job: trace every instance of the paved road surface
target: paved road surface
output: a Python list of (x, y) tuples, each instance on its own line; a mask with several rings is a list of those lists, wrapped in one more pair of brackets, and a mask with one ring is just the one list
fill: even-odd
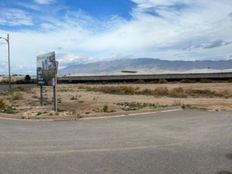
[(0, 120), (0, 174), (6, 174), (77, 174), (151, 174), (232, 174), (232, 114), (229, 112), (209, 112), (184, 110), (174, 112), (164, 113), (142, 116), (119, 118), (70, 122), (36, 122), (20, 121)]

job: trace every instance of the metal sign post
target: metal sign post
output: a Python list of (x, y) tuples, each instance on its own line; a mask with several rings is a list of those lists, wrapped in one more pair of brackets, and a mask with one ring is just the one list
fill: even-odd
[(43, 87), (44, 86), (40, 85), (40, 105), (43, 106)]
[(37, 82), (40, 87), (40, 105), (43, 106), (43, 85), (45, 85), (45, 81), (43, 77), (43, 73), (41, 68), (37, 68)]
[(53, 90), (53, 109), (56, 113), (57, 111), (57, 79), (58, 63), (55, 59), (55, 52), (52, 52), (38, 56), (37, 57), (37, 74), (38, 84), (40, 87), (40, 101), (41, 107), (43, 104), (43, 86), (52, 86)]
[(52, 83), (53, 87), (53, 109), (56, 113), (57, 111), (57, 87), (56, 89), (57, 85), (57, 81), (56, 77), (54, 78), (53, 79), (53, 85)]

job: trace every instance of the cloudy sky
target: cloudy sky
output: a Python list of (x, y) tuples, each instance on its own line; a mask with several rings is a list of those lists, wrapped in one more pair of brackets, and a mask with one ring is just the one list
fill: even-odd
[[(13, 73), (30, 73), (35, 74), (36, 56), (51, 51), (56, 51), (62, 67), (71, 64), (78, 62), (89, 62), (101, 60), (108, 60), (120, 58), (133, 58), (144, 57), (174, 60), (194, 60), (217, 59), (228, 59), (232, 58), (232, 0), (22, 0), (18, 1), (14, 0), (0, 0), (0, 36), (5, 37), (7, 33), (10, 33), (12, 54), (12, 67)], [(7, 47), (3, 39), (0, 42), (0, 73), (7, 73)]]

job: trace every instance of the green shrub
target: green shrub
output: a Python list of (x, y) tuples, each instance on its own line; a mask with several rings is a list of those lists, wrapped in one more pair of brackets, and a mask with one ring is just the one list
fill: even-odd
[(104, 105), (103, 108), (103, 112), (108, 112), (109, 110), (108, 105)]
[(65, 112), (65, 110), (60, 108), (57, 108), (57, 112)]
[(15, 114), (16, 113), (16, 109), (12, 107), (7, 107), (4, 109), (4, 113), (11, 114)]
[(2, 100), (0, 100), (0, 110), (4, 110), (6, 106), (5, 105), (4, 101)]
[(69, 99), (72, 100), (78, 100), (78, 98), (74, 96), (73, 96)]

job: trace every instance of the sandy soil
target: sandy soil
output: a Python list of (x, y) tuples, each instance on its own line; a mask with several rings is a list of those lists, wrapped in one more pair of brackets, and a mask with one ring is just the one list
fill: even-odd
[(208, 89), (212, 91), (220, 92), (227, 91), (232, 96), (232, 83), (198, 83), (188, 84), (178, 83), (174, 84), (112, 84), (100, 85), (76, 84), (58, 85), (58, 112), (52, 112), (52, 87), (44, 87), (44, 106), (41, 107), (39, 103), (39, 88), (37, 87), (30, 89), (15, 91), (6, 93), (0, 95), (0, 99), (5, 103), (5, 107), (9, 110), (1, 112), (12, 113), (10, 117), (25, 118), (35, 118), (39, 119), (46, 118), (66, 118), (77, 119), (83, 117), (87, 117), (105, 115), (113, 115), (134, 112), (152, 111), (159, 109), (166, 109), (172, 107), (194, 108), (198, 108), (212, 110), (232, 110), (232, 97), (213, 97), (214, 98), (200, 96), (196, 97), (177, 98), (169, 97), (159, 97), (143, 95), (121, 95), (107, 94), (100, 92), (85, 90), (89, 87), (114, 86), (130, 86), (137, 87), (141, 89), (154, 89), (158, 87), (165, 87), (169, 89), (180, 87), (184, 89)]

